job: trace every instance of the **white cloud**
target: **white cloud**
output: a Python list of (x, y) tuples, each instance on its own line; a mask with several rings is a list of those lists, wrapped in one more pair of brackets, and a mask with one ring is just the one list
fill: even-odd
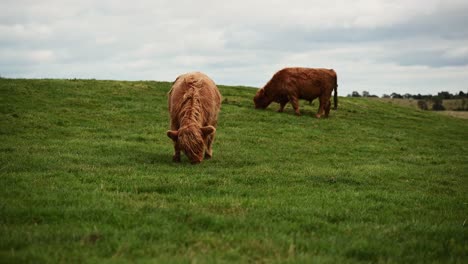
[(17, 62), (20, 64), (30, 65), (35, 64), (41, 64), (54, 62), (56, 60), (56, 56), (52, 50), (22, 50), (20, 51), (11, 49), (7, 50), (0, 50), (0, 61), (10, 61)]
[(0, 34), (2, 37), (3, 41), (14, 42), (43, 40), (48, 38), (51, 36), (52, 32), (51, 28), (46, 25), (30, 24), (20, 24), (4, 25), (0, 24)]
[(466, 46), (453, 47), (446, 50), (445, 55), (446, 57), (451, 58), (468, 57), (468, 43), (464, 43)]
[(55, 57), (54, 54), (54, 52), (50, 50), (38, 50), (34, 51), (31, 51), (27, 53), (26, 54), (27, 59), (34, 63), (44, 63), (53, 61)]

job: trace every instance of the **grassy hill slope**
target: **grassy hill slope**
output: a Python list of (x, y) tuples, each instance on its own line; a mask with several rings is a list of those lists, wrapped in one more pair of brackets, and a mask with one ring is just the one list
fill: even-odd
[(376, 262), (466, 262), (468, 249), (468, 121), (361, 98), (339, 98), (339, 110), (331, 112), (329, 120), (312, 118), (317, 108), (302, 101), (302, 116), (296, 117), (288, 104), (285, 113), (276, 113), (278, 106), (274, 104), (264, 111), (253, 109), (254, 88), (219, 86), (224, 98), (215, 142), (213, 159), (196, 166), (190, 165), (185, 156), (180, 164), (172, 163), (172, 143), (165, 133), (169, 126), (166, 94), (170, 87), (168, 82), (135, 82), (80, 80), (0, 80), (0, 262), (64, 263), (137, 261), (142, 262), (283, 262), (326, 263), (371, 261)]

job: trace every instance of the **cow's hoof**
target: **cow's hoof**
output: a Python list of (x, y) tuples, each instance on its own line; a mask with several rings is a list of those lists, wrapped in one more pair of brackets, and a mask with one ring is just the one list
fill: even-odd
[(212, 157), (213, 156), (207, 153), (205, 153), (204, 158), (207, 159), (211, 159)]
[(181, 161), (180, 157), (178, 157), (174, 156), (172, 160), (174, 161), (172, 162), (177, 162), (177, 163), (181, 162)]

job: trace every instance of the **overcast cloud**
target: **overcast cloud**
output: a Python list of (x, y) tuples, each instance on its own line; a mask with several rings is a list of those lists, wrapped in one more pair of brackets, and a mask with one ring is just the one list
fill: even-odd
[(345, 95), (355, 91), (368, 91), (379, 96), (385, 93), (426, 93), (468, 91), (468, 0), (439, 1), (435, 0), (366, 0), (356, 1), (334, 0), (325, 1), (301, 0), (277, 1), (273, 0), (225, 1), (200, 0), (196, 1), (161, 0), (143, 1), (77, 1), (55, 0), (32, 1), (18, 0), (0, 0), (0, 75), (4, 77), (49, 78), (93, 78), (100, 79), (173, 81), (179, 74), (191, 71), (204, 71), (219, 84), (262, 87), (278, 69), (288, 66), (335, 68), (339, 78), (339, 94)]

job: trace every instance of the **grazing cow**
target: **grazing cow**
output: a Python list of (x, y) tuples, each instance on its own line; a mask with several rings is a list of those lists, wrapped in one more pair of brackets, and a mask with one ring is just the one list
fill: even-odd
[(180, 162), (180, 151), (184, 152), (192, 164), (200, 163), (204, 158), (212, 158), (212, 145), (215, 135), (218, 115), (221, 104), (221, 95), (216, 85), (209, 77), (202, 73), (198, 72), (182, 74), (177, 78), (168, 94), (168, 103), (170, 115), (170, 124), (171, 130), (167, 131), (167, 136), (173, 140), (174, 144), (175, 153), (173, 157), (173, 161)]
[(331, 103), (330, 102), (332, 91), (334, 91), (334, 109), (337, 109), (337, 77), (336, 72), (332, 69), (300, 68), (284, 68), (273, 75), (270, 81), (261, 89), (257, 92), (254, 98), (255, 108), (265, 109), (272, 102), (276, 102), (280, 104), (278, 112), (282, 112), (286, 104), (290, 101), (295, 111), (296, 115), (300, 115), (298, 99), (303, 99), (311, 102), (314, 98), (319, 98), (320, 104), (316, 117), (319, 118), (323, 115), (328, 118)]

